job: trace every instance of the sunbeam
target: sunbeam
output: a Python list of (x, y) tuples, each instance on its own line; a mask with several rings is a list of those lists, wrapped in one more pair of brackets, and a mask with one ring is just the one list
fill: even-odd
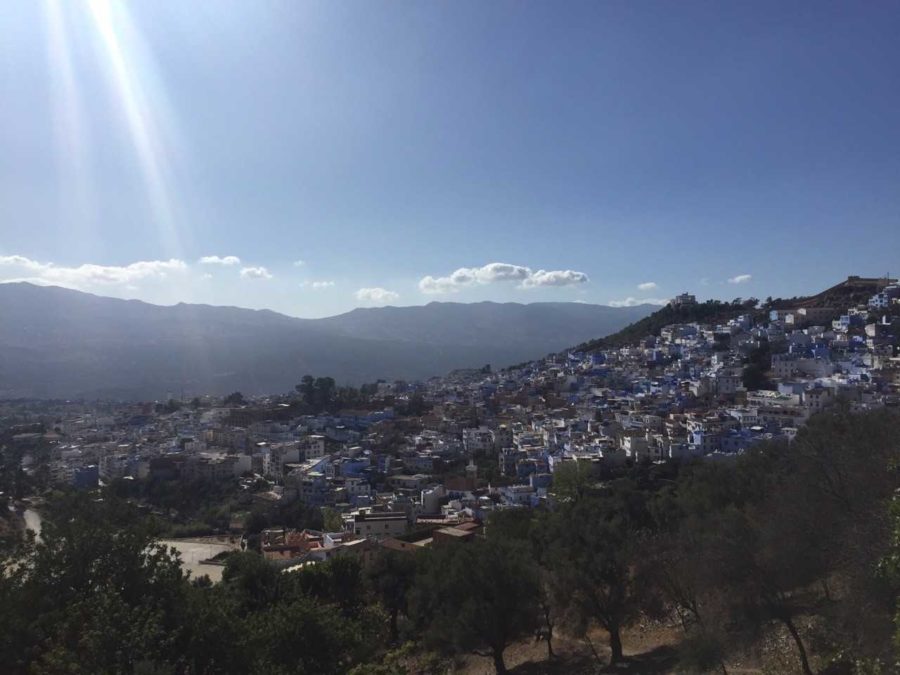
[(60, 149), (58, 160), (62, 199), (60, 204), (62, 218), (70, 224), (78, 223), (83, 236), (87, 235), (85, 228), (91, 227), (96, 213), (96, 198), (90, 165), (89, 151), (91, 144), (90, 132), (85, 122), (82, 97), (77, 86), (70, 42), (66, 27), (63, 8), (59, 0), (43, 0), (42, 6), (47, 28), (47, 55), (50, 67), (51, 81), (52, 110), (55, 138)]
[[(165, 99), (161, 90), (147, 91), (147, 83), (153, 86), (152, 66), (146, 57), (142, 60), (135, 57), (134, 52), (141, 53), (138, 34), (133, 26), (124, 3), (113, 3), (108, 0), (90, 0), (88, 4), (93, 22), (100, 36), (108, 57), (108, 71), (118, 96), (146, 185), (153, 214), (162, 244), (167, 255), (178, 258), (183, 255), (176, 209), (172, 196), (167, 159), (175, 155), (170, 130), (160, 123)], [(157, 105), (154, 111), (151, 100)]]

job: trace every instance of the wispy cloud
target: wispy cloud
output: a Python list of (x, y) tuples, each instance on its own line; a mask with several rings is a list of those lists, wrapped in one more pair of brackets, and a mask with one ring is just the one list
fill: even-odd
[(309, 280), (301, 282), (300, 286), (306, 288), (310, 288), (315, 290), (319, 290), (334, 287), (336, 282), (330, 280), (312, 281)]
[(254, 279), (271, 279), (273, 275), (268, 271), (266, 267), (260, 266), (255, 267), (245, 267), (241, 269), (240, 274), (241, 278)]
[(20, 255), (0, 256), (0, 267), (18, 271), (17, 280), (25, 280), (40, 283), (64, 286), (78, 289), (104, 285), (132, 285), (138, 281), (150, 278), (163, 279), (170, 273), (183, 272), (188, 269), (187, 264), (180, 259), (140, 261), (123, 266), (111, 265), (84, 264), (77, 266), (58, 266), (53, 263), (43, 263)]
[(398, 293), (379, 287), (373, 287), (371, 288), (361, 288), (355, 292), (355, 296), (358, 301), (374, 304), (384, 304), (395, 301), (400, 297)]
[(301, 267), (305, 265), (306, 263), (304, 260), (300, 259), (293, 261), (293, 266), (296, 267)]
[(419, 289), (425, 294), (439, 294), (456, 292), (476, 286), (504, 282), (519, 282), (518, 287), (522, 288), (570, 286), (585, 283), (589, 280), (585, 273), (571, 270), (559, 270), (547, 271), (542, 269), (535, 272), (529, 267), (507, 263), (493, 262), (480, 267), (460, 268), (449, 275), (441, 277), (427, 276), (422, 278), (419, 283)]
[(651, 282), (646, 282), (638, 284), (637, 288), (642, 291), (647, 291), (656, 290), (658, 287), (657, 283), (650, 281)]
[(752, 279), (752, 274), (741, 274), (728, 279), (727, 282), (730, 284), (742, 284), (750, 282)]
[(205, 256), (200, 258), (198, 262), (201, 264), (231, 266), (239, 265), (241, 262), (240, 258), (236, 256), (226, 256), (222, 257), (215, 255)]
[(669, 302), (667, 299), (657, 298), (640, 298), (629, 297), (619, 300), (611, 300), (608, 302), (609, 306), (616, 307), (632, 307), (644, 304), (659, 305), (665, 305)]

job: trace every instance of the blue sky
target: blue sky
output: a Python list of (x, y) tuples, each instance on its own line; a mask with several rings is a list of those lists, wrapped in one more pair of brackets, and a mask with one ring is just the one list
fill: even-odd
[(900, 12), (896, 3), (584, 2), (240, 2), (3, 0), (0, 20), (0, 279), (30, 279), (111, 295), (168, 303), (182, 301), (270, 308), (300, 316), (324, 316), (359, 306), (452, 300), (632, 302), (666, 298), (686, 289), (705, 297), (787, 296), (820, 290), (848, 275), (900, 272)]

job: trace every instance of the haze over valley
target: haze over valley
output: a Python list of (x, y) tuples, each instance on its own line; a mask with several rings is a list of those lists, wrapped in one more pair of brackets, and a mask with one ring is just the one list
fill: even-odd
[(500, 367), (540, 357), (582, 341), (607, 335), (649, 314), (656, 306), (612, 307), (579, 303), (430, 303), (426, 306), (362, 308), (324, 319), (299, 319), (270, 311), (186, 304), (166, 306), (102, 297), (67, 289), (11, 282), (0, 286), (0, 397), (77, 397), (127, 399), (227, 393), (238, 390), (248, 394), (278, 393), (291, 389), (304, 374), (333, 376), (338, 382), (357, 385), (379, 379), (425, 379), (457, 368)]

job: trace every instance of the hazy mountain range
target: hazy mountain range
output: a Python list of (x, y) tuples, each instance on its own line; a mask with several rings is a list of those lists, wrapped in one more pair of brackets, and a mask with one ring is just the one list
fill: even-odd
[(288, 391), (305, 374), (330, 375), (340, 383), (359, 383), (381, 379), (420, 379), (443, 374), (455, 368), (508, 365), (532, 359), (618, 330), (658, 308), (651, 305), (621, 308), (577, 303), (431, 303), (425, 306), (360, 309), (324, 319), (298, 319), (271, 311), (184, 304), (160, 306), (138, 301), (107, 298), (62, 288), (19, 283), (0, 284), (0, 397), (96, 397), (130, 399), (159, 399), (168, 395), (220, 394), (238, 390), (250, 395)]

